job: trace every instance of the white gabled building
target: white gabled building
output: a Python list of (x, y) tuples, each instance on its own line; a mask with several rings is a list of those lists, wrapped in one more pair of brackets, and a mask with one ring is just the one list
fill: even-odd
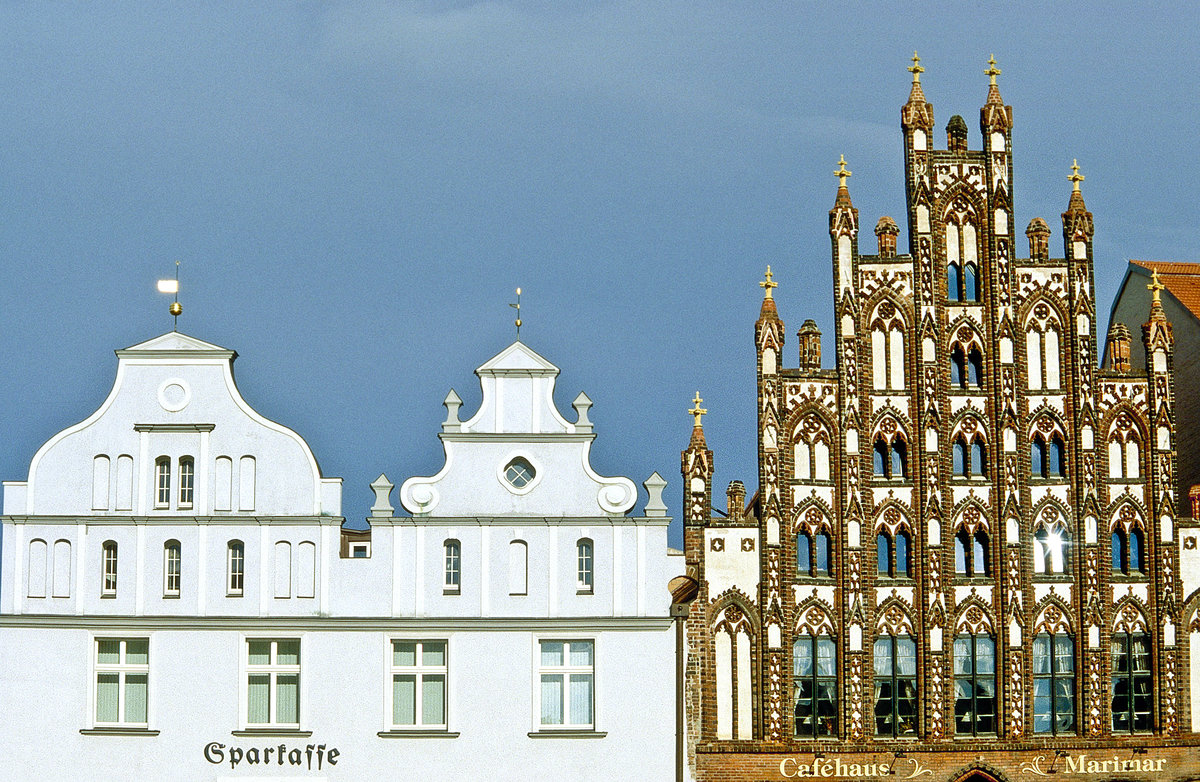
[(27, 481), (4, 483), (4, 514), (0, 521), (0, 702), (7, 712), (0, 753), (34, 763), (20, 773), (39, 780), (272, 778), (351, 779), (407, 768), (426, 779), (550, 777), (612, 780), (634, 769), (644, 778), (668, 778), (673, 770), (674, 646), (669, 617), (667, 527), (661, 479), (652, 475), (644, 518), (627, 517), (638, 495), (629, 479), (599, 477), (587, 463), (592, 434), (585, 395), (576, 399), (577, 421), (563, 420), (552, 399), (556, 368), (518, 342), (479, 369), (485, 401), (473, 419), (460, 423), (453, 393), (442, 434), (448, 461), (439, 475), (405, 481), (399, 496), (412, 517), (394, 517), (386, 478), (376, 482), (371, 531), (342, 530), (341, 479), (323, 478), (313, 453), (298, 434), (253, 412), (233, 383), (234, 352), (173, 332), (119, 352), (116, 383), (96, 413), (53, 437), (33, 456)]

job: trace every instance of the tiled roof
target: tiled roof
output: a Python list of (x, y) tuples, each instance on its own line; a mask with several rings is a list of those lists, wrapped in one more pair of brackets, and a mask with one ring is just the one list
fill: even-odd
[(1131, 259), (1130, 263), (1148, 270), (1157, 270), (1161, 282), (1172, 295), (1199, 320), (1200, 318), (1200, 263), (1183, 263), (1136, 260)]

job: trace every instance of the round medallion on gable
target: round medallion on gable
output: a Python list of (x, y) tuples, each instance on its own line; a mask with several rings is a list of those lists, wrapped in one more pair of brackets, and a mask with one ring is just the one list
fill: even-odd
[(184, 379), (173, 378), (165, 381), (160, 385), (157, 395), (160, 406), (168, 412), (178, 412), (187, 407), (190, 402), (191, 396), (190, 387)]

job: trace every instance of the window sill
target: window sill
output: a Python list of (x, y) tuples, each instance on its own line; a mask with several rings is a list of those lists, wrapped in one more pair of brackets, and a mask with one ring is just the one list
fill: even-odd
[(228, 598), (241, 598), (245, 595), (241, 591), (236, 593), (227, 593), (226, 596)]
[(607, 736), (607, 732), (600, 732), (592, 730), (582, 729), (573, 729), (555, 730), (548, 730), (534, 731), (527, 734), (529, 738), (574, 739), (602, 739)]
[(443, 592), (444, 595), (460, 595), (462, 591), (458, 588), (446, 588)]
[(578, 595), (594, 595), (594, 590), (590, 588), (579, 588), (576, 593)]
[(115, 599), (117, 596), (115, 592), (108, 592), (100, 594), (100, 599)]
[(132, 727), (98, 727), (96, 728), (82, 729), (78, 732), (83, 735), (103, 735), (126, 736), (155, 736), (159, 735), (160, 731), (146, 728)]
[(288, 737), (311, 737), (312, 731), (281, 727), (265, 727), (263, 728), (253, 728), (231, 731), (231, 735), (241, 737), (267, 736)]
[(404, 739), (413, 738), (417, 739), (430, 738), (436, 738), (451, 739), (460, 737), (460, 732), (451, 732), (444, 730), (435, 730), (415, 729), (413, 730), (397, 730), (381, 731), (377, 733), (377, 737), (392, 739)]
[(173, 600), (176, 599), (180, 599), (180, 594), (164, 594), (163, 599)]

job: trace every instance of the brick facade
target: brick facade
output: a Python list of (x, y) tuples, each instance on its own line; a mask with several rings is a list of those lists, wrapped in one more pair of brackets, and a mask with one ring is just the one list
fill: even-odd
[(851, 200), (844, 161), (829, 222), (834, 272), (834, 369), (821, 369), (820, 333), (810, 320), (799, 330), (799, 366), (783, 368), (784, 324), (777, 310), (770, 269), (756, 330), (759, 488), (747, 502), (741, 483), (730, 485), (725, 514), (712, 512), (713, 461), (699, 418), (683, 458), (686, 558), (701, 591), (688, 618), (687, 706), (691, 771), (702, 780), (862, 777), (1020, 779), (1049, 773), (1123, 779), (1200, 777), (1200, 743), (1189, 709), (1190, 643), (1200, 643), (1197, 597), (1186, 574), (1198, 527), (1175, 514), (1172, 328), (1155, 296), (1140, 336), (1114, 329), (1111, 356), (1139, 336), (1147, 359), (1098, 369), (1092, 254), (1093, 227), (1075, 167), (1062, 224), (1063, 258), (1050, 257), (1048, 224), (1036, 217), (1027, 228), (1028, 258), (1017, 258), (1011, 159), (1012, 109), (1001, 100), (994, 64), (980, 123), (983, 150), (971, 150), (963, 118), (950, 119), (945, 150), (933, 148), (933, 107), (925, 99), (915, 56), (911, 93), (902, 111), (909, 253), (897, 254), (898, 225), (886, 216), (876, 224), (877, 254), (859, 253), (859, 215)]

